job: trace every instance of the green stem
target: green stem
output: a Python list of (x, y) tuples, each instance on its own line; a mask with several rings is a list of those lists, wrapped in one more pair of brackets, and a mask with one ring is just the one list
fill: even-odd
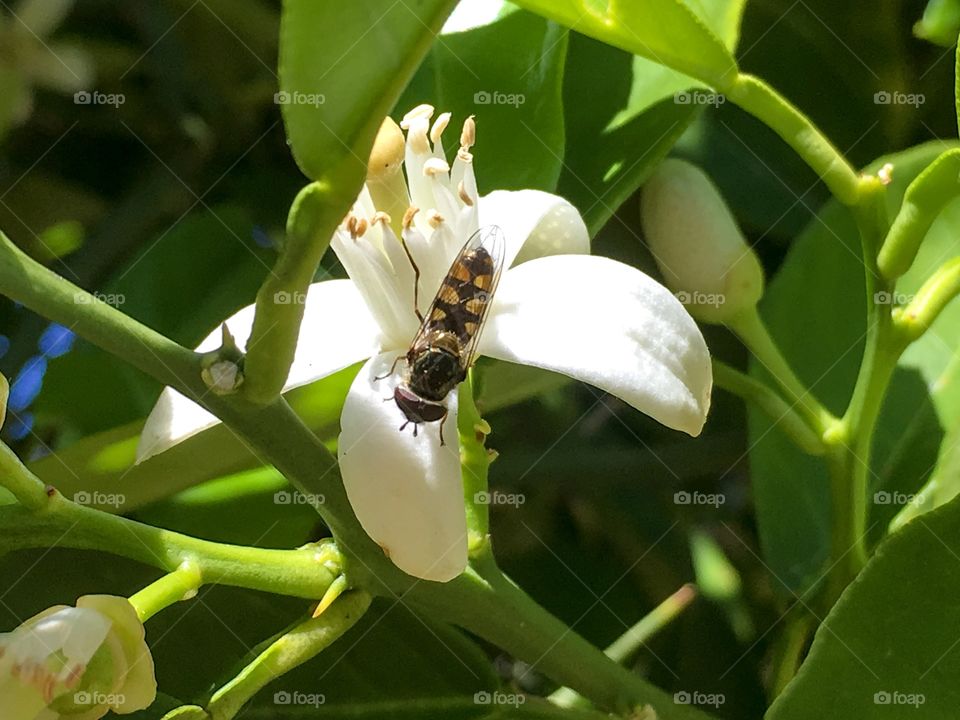
[(48, 500), (47, 491), (44, 483), (26, 469), (18, 458), (6, 444), (0, 442), (0, 485), (10, 491), (19, 502), (27, 508), (34, 510), (44, 507)]
[[(672, 594), (607, 647), (604, 653), (607, 657), (623, 666), (632, 659), (640, 649), (658, 633), (675, 620), (693, 601), (697, 596), (696, 586), (686, 584)], [(549, 699), (560, 707), (586, 707), (590, 702), (578, 693), (564, 686), (550, 695)]]
[[(245, 381), (241, 391), (247, 398), (258, 404), (267, 404), (278, 397), (286, 381), (295, 353), (305, 308), (306, 293), (333, 234), (352, 198), (345, 200), (335, 193), (330, 184), (314, 182), (304, 188), (294, 200), (288, 218), (286, 238), (278, 260), (257, 294), (255, 315), (244, 366)], [(330, 308), (328, 312), (336, 312), (337, 308)]]
[(198, 539), (157, 528), (70, 502), (58, 493), (53, 493), (42, 510), (32, 511), (18, 505), (0, 506), (0, 546), (4, 551), (38, 547), (67, 547), (105, 551), (171, 572), (177, 571), (186, 563), (198, 571), (205, 584), (218, 583), (316, 600), (322, 597), (339, 573), (339, 556), (331, 543), (307, 546), (296, 550), (274, 550), (222, 544)]
[(672, 697), (616, 663), (558, 619), (545, 610), (498, 570), (491, 569), (484, 573), (488, 585), (484, 588), (474, 587), (461, 604), (435, 609), (448, 620), (535, 666), (541, 672), (559, 684), (571, 688), (601, 708), (614, 712), (628, 714), (645, 705), (650, 705), (658, 717), (667, 720), (705, 720), (706, 716), (695, 708), (674, 703)]
[(771, 336), (755, 305), (727, 322), (728, 326), (741, 340), (782, 389), (786, 395), (790, 406), (797, 409), (809, 427), (821, 437), (836, 423), (836, 418), (822, 405), (808, 388), (799, 379)]
[(899, 211), (892, 224), (878, 256), (878, 268), (887, 280), (892, 281), (904, 274), (912, 265), (922, 242), (935, 220), (946, 206), (960, 194), (960, 148), (954, 148), (943, 153), (915, 178), (907, 189)]
[(910, 303), (905, 308), (893, 310), (893, 320), (896, 331), (901, 334), (904, 340), (910, 342), (917, 340), (931, 327), (945, 307), (960, 294), (960, 257), (956, 257), (943, 264), (924, 284)]
[(475, 403), (471, 371), (466, 381), (461, 384), (458, 394), (458, 430), (460, 445), (462, 475), (467, 519), (469, 554), (473, 558), (489, 554), (491, 549), (489, 530), (489, 507), (488, 474), (491, 456), (485, 446), (485, 441), (491, 430), (489, 424), (481, 418)]
[(203, 396), (208, 390), (201, 380), (199, 355), (141, 324), (71, 283), (27, 256), (0, 231), (0, 292), (46, 318), (62, 324), (99, 347), (125, 360), (165, 384), (173, 386), (191, 398)]
[(892, 324), (890, 304), (877, 301), (878, 293), (889, 292), (890, 286), (879, 274), (876, 261), (881, 242), (889, 226), (886, 215), (884, 187), (878, 178), (865, 178), (861, 191), (861, 199), (855, 213), (860, 234), (865, 268), (867, 327), (864, 354), (849, 405), (843, 417), (825, 438), (832, 447), (828, 459), (832, 490), (832, 567), (827, 584), (827, 605), (832, 604), (863, 567), (867, 559), (866, 538), (873, 435), (888, 386), (905, 345), (897, 337)]
[[(338, 639), (354, 625), (369, 608), (372, 596), (362, 591), (352, 591), (343, 595), (318, 617), (305, 621), (273, 642), (233, 679), (214, 693), (206, 709), (212, 720), (232, 720), (256, 693), (278, 677), (311, 659)], [(322, 700), (318, 697), (318, 705)]]
[(188, 560), (183, 562), (176, 570), (165, 575), (129, 598), (130, 603), (135, 609), (141, 622), (144, 622), (161, 610), (179, 601), (191, 599), (196, 593), (202, 582), (202, 576), (199, 566), (194, 562)]
[(713, 363), (713, 375), (716, 386), (753, 403), (769, 417), (777, 427), (805, 453), (816, 456), (824, 455), (826, 447), (821, 437), (794, 408), (766, 384), (753, 378), (714, 358)]
[(811, 633), (814, 628), (814, 619), (803, 607), (802, 611), (794, 609), (791, 617), (787, 617), (785, 629), (775, 641), (772, 665), (773, 670), (770, 684), (769, 699), (771, 703), (783, 690), (796, 674), (803, 660), (808, 641)]
[(758, 78), (748, 74), (740, 73), (726, 94), (730, 100), (771, 128), (798, 153), (826, 184), (837, 199), (849, 207), (859, 202), (859, 179), (857, 173), (843, 156), (808, 118), (774, 89)]

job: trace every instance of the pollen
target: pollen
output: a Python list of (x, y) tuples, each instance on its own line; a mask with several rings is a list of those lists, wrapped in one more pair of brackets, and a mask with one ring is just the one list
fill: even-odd
[(474, 116), (472, 115), (467, 117), (463, 125), (460, 142), (462, 150), (468, 150), (476, 143), (476, 126)]
[(370, 224), (374, 225), (378, 223), (382, 223), (385, 225), (390, 225), (392, 221), (391, 217), (388, 213), (381, 211), (377, 211), (374, 215)]
[(442, 134), (449, 124), (452, 114), (449, 112), (445, 112), (438, 116), (431, 129), (430, 134), (431, 141), (435, 146), (439, 144), (441, 139)]
[(415, 120), (424, 119), (429, 121), (434, 112), (434, 106), (425, 103), (415, 107), (404, 116), (400, 123), (400, 127), (405, 130), (409, 129)]
[(474, 206), (474, 201), (466, 191), (463, 181), (460, 181), (457, 188), (459, 197), (465, 205), (470, 206)]
[(344, 222), (345, 227), (353, 240), (357, 240), (357, 227), (358, 219), (351, 211), (347, 216)]
[(405, 212), (402, 221), (402, 225), (403, 229), (409, 229), (413, 224), (414, 219), (415, 215), (419, 212), (419, 208), (414, 207), (410, 206)]
[(432, 228), (436, 229), (444, 222), (445, 218), (435, 209), (431, 209), (428, 213), (427, 218), (428, 222)]
[(360, 218), (356, 224), (356, 237), (353, 238), (362, 237), (366, 232), (369, 226), (369, 222), (364, 218)]
[(439, 174), (449, 173), (450, 168), (447, 162), (439, 158), (433, 157), (424, 162), (423, 169), (424, 176), (433, 177)]

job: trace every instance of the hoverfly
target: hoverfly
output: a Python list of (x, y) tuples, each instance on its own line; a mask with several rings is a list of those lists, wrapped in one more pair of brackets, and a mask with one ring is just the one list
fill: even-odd
[(440, 438), (443, 445), (443, 423), (449, 411), (443, 400), (462, 382), (475, 359), (483, 327), (502, 271), (504, 248), (502, 230), (495, 225), (479, 229), (469, 238), (454, 260), (426, 314), (421, 319), (421, 324), (405, 356), (406, 368), (402, 381), (395, 388), (393, 399), (406, 418), (400, 430), (413, 423), (415, 437), (420, 423), (440, 421)]

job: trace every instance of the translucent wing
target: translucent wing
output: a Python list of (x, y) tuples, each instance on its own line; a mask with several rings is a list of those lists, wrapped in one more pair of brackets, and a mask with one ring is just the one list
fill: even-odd
[(416, 348), (429, 341), (429, 337), (441, 332), (455, 336), (459, 344), (461, 366), (465, 371), (472, 365), (492, 300), (503, 269), (504, 249), (503, 230), (497, 226), (487, 226), (479, 230), (470, 237), (454, 260), (425, 316), (410, 348)]

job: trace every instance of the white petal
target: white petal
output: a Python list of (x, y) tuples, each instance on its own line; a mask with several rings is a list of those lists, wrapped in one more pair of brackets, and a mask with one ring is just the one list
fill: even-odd
[[(355, 285), (350, 280), (333, 280), (312, 284), (306, 294), (304, 313), (297, 349), (284, 389), (289, 390), (322, 378), (379, 352), (381, 342), (379, 326), (369, 312)], [(137, 463), (141, 462), (220, 422), (216, 417), (175, 390), (165, 388), (148, 418), (141, 435), (137, 451)], [(226, 322), (239, 347), (245, 347), (251, 329), (256, 306), (250, 305), (231, 316)], [(202, 352), (218, 349), (222, 332), (218, 326), (196, 349)]]
[(590, 243), (588, 231), (577, 209), (562, 197), (536, 190), (495, 191), (479, 199), (479, 223), (481, 227), (487, 225), (498, 225), (504, 230), (507, 241), (506, 263), (516, 265), (537, 257), (562, 254), (585, 254), (590, 252)]
[(671, 292), (638, 270), (602, 256), (560, 255), (533, 260), (504, 273), (481, 343), (480, 352), (496, 358), (557, 371), (605, 390), (669, 427), (697, 436), (701, 431), (710, 403), (712, 372), (707, 346), (695, 322)]
[(412, 426), (399, 430), (406, 418), (391, 397), (398, 378), (398, 372), (380, 381), (375, 379), (389, 372), (395, 355), (391, 353), (372, 358), (358, 374), (348, 394), (342, 413), (338, 454), (343, 481), (354, 512), (366, 532), (384, 551), (395, 565), (412, 576), (440, 582), (450, 581), (463, 571), (467, 562), (466, 524), (458, 445), (456, 391), (447, 398), (449, 414), (443, 423), (445, 446), (440, 444), (439, 423), (420, 424), (418, 435), (414, 438)]

